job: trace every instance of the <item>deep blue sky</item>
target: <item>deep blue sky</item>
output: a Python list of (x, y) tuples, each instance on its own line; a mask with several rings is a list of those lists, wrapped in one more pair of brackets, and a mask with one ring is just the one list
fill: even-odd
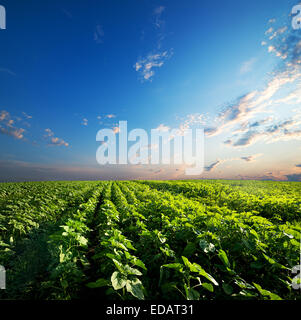
[[(149, 130), (163, 124), (172, 128), (180, 125), (190, 114), (208, 114), (211, 121), (240, 97), (255, 90), (264, 90), (270, 83), (272, 74), (285, 59), (279, 58), (261, 42), (266, 40), (265, 32), (272, 26), (275, 32), (285, 24), (290, 28), (288, 15), (296, 1), (271, 0), (237, 1), (163, 0), (159, 1), (133, 0), (97, 0), (42, 0), (0, 0), (0, 5), (5, 6), (7, 14), (7, 30), (0, 30), (0, 111), (10, 114), (3, 117), (2, 132), (0, 132), (2, 179), (26, 179), (79, 178), (90, 178), (96, 174), (93, 168), (98, 168), (95, 159), (97, 144), (95, 140), (96, 131), (104, 127), (115, 127), (119, 120), (127, 120), (130, 128), (142, 128)], [(257, 166), (244, 170), (249, 161), (241, 162), (242, 176), (265, 176), (270, 170), (276, 178), (284, 178), (290, 174), (298, 174), (298, 169), (289, 167), (295, 164), (286, 162), (269, 165), (269, 157), (276, 145), (268, 143), (271, 150), (267, 155), (265, 166), (260, 165), (267, 143), (249, 151), (224, 148), (223, 141), (229, 138), (222, 134), (222, 138), (210, 145), (206, 154), (208, 173), (214, 174), (209, 164), (220, 164), (244, 156), (261, 155)], [(143, 72), (146, 63), (163, 62), (160, 67), (152, 66), (153, 75)], [(226, 175), (214, 173), (216, 177), (236, 177), (231, 169)], [(132, 170), (124, 168), (123, 176), (136, 177)], [(296, 138), (296, 145), (289, 145), (290, 150), (301, 143)], [(106, 169), (106, 175), (110, 176), (112, 169)], [(136, 63), (143, 66), (135, 71)], [(159, 55), (158, 60), (151, 60), (155, 55)], [(18, 135), (20, 127), (24, 131)], [(297, 165), (298, 159), (292, 159)], [(9, 119), (14, 121), (8, 125)]]

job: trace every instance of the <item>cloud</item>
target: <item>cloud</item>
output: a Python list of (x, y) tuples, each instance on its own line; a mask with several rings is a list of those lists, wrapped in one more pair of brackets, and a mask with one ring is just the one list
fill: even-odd
[(269, 20), (268, 23), (275, 23), (276, 21), (277, 20), (273, 18)]
[(167, 60), (173, 55), (173, 51), (171, 50), (167, 50), (163, 52), (152, 53), (148, 54), (145, 58), (138, 59), (138, 60), (134, 66), (135, 70), (140, 74), (142, 82), (147, 81), (152, 81), (152, 79), (155, 74), (154, 68), (159, 68), (163, 66), (166, 60)]
[[(268, 45), (268, 51), (275, 54), (281, 59), (272, 73), (270, 73), (270, 79), (262, 90), (255, 90), (248, 93), (237, 99), (234, 103), (226, 105), (223, 112), (217, 118), (218, 125), (209, 128), (209, 130), (205, 133), (209, 136), (214, 136), (233, 128), (232, 136), (227, 138), (224, 143), (236, 147), (246, 147), (251, 145), (258, 141), (269, 143), (280, 141), (300, 140), (301, 122), (297, 118), (288, 119), (284, 121), (273, 123), (273, 117), (269, 117), (264, 119), (260, 119), (250, 122), (252, 118), (259, 117), (264, 113), (275, 113), (275, 106), (279, 107), (285, 104), (301, 104), (301, 87), (300, 83), (301, 73), (301, 37), (295, 32), (285, 32), (289, 29), (285, 26), (275, 29), (270, 27), (266, 32), (272, 42), (268, 44), (264, 41), (264, 45)], [(287, 93), (288, 86), (296, 84), (296, 88)]]
[(16, 76), (16, 74), (12, 71), (10, 69), (4, 68), (0, 68), (0, 72), (6, 73), (12, 76)]
[(244, 62), (241, 67), (240, 69), (240, 73), (243, 74), (247, 73), (251, 71), (256, 61), (256, 58), (252, 58), (249, 60)]
[(289, 181), (301, 181), (301, 174), (287, 174), (289, 175), (285, 175)]
[(205, 170), (205, 171), (209, 172), (213, 171), (216, 167), (223, 163), (225, 161), (219, 160), (218, 160), (214, 162), (208, 166), (204, 168)]
[(180, 124), (179, 128), (182, 132), (183, 131), (187, 129), (191, 128), (192, 125), (205, 125), (206, 121), (205, 122), (205, 117), (203, 114), (197, 113), (193, 113), (195, 114), (188, 114), (186, 117), (185, 121), (181, 124)]
[[(295, 32), (291, 27), (283, 26), (276, 30), (269, 38), (269, 40), (273, 40), (271, 44), (268, 47), (268, 51), (275, 54), (282, 59), (285, 64), (284, 66), (279, 66), (282, 68), (286, 67), (287, 68), (295, 68), (301, 64), (301, 56), (300, 58), (301, 50), (301, 38), (298, 32)], [(290, 32), (285, 32), (288, 31)]]
[(284, 61), (287, 57), (287, 54), (285, 53), (281, 53), (281, 51), (278, 51), (275, 46), (271, 45), (268, 48), (268, 52), (273, 52), (275, 53), (277, 57), (281, 57)]
[(0, 113), (0, 121), (5, 121), (3, 120), (9, 119), (10, 115), (6, 110), (2, 110)]
[(32, 119), (32, 116), (29, 115), (24, 112), (22, 112), (23, 116), (27, 119), (30, 120), (28, 119)]
[(173, 54), (173, 48), (166, 50), (162, 50), (162, 43), (166, 36), (166, 32), (164, 30), (165, 21), (160, 18), (165, 10), (165, 6), (159, 6), (154, 9), (153, 13), (154, 19), (154, 24), (156, 28), (161, 30), (157, 31), (155, 36), (156, 40), (155, 48), (145, 55), (139, 57), (133, 67), (134, 67), (135, 71), (139, 73), (139, 80), (142, 82), (147, 82), (147, 81), (151, 82), (155, 74), (155, 68), (161, 68), (165, 63)]
[(269, 40), (273, 40), (275, 38), (279, 35), (283, 34), (287, 29), (287, 26), (283, 26), (285, 27), (280, 28), (273, 33), (269, 38)]
[(120, 132), (120, 128), (116, 126), (117, 127), (113, 127), (112, 129), (114, 133), (115, 134), (116, 134)]
[(271, 27), (265, 32), (265, 35), (267, 35), (273, 32), (274, 29)]
[(154, 10), (154, 15), (161, 15), (165, 9), (165, 7), (163, 6), (159, 6), (158, 8), (157, 6)]
[(66, 16), (70, 19), (74, 18), (73, 17), (72, 13), (67, 10), (63, 9), (62, 10), (62, 11), (64, 14)]
[(301, 164), (296, 164), (295, 166), (299, 168), (301, 168)]
[(301, 84), (299, 83), (296, 89), (293, 90), (284, 97), (274, 101), (275, 104), (300, 104), (301, 102)]
[(256, 155), (245, 156), (241, 157), (241, 159), (246, 161), (247, 162), (251, 162), (256, 161), (254, 160), (262, 155), (263, 154), (254, 154)]
[(54, 134), (51, 129), (47, 128), (46, 130), (45, 128), (46, 135), (44, 136), (49, 137), (50, 137), (54, 135)]
[(66, 142), (62, 139), (57, 137), (54, 137), (54, 133), (51, 129), (47, 128), (48, 129), (45, 129), (46, 134), (44, 136), (48, 141), (48, 145), (51, 146), (63, 146), (68, 147), (69, 145), (70, 144)]
[(18, 128), (14, 126), (14, 121), (11, 117), (10, 113), (5, 110), (1, 110), (3, 111), (0, 111), (0, 133), (5, 135), (10, 136), (16, 139), (20, 140), (24, 138), (24, 135), (25, 129), (21, 128)]
[(62, 146), (68, 147), (70, 145), (62, 139), (56, 137), (52, 137), (50, 141), (49, 145)]
[(161, 124), (155, 129), (153, 129), (161, 132), (168, 132), (170, 129), (170, 127), (163, 125), (165, 124)]
[(232, 141), (232, 145), (235, 147), (245, 147), (250, 145), (254, 143), (261, 138), (261, 134), (255, 131), (250, 131), (246, 133), (235, 142), (233, 143)]
[(155, 24), (156, 28), (161, 28), (164, 23), (164, 20), (161, 19), (162, 13), (164, 12), (165, 8), (164, 6), (160, 6), (155, 8), (153, 13), (155, 17), (154, 26)]
[(0, 124), (0, 133), (10, 136), (11, 136), (18, 140), (23, 139), (24, 135), (23, 134), (25, 131), (25, 129), (21, 128), (10, 127), (8, 128), (2, 127)]
[[(216, 119), (218, 126), (207, 129), (206, 132), (207, 136), (215, 136), (237, 125), (243, 126), (256, 116), (266, 112), (268, 107), (270, 107), (273, 103), (272, 97), (286, 85), (297, 80), (301, 75), (298, 70), (292, 69), (294, 70), (284, 70), (275, 74), (261, 91), (256, 90), (248, 93), (240, 97), (234, 102), (226, 106)], [(251, 133), (248, 134), (250, 137)]]
[(94, 34), (94, 41), (98, 44), (104, 43), (103, 42), (104, 34), (103, 28), (102, 26), (98, 24), (95, 29)]
[(105, 117), (111, 119), (116, 117), (116, 115), (112, 114), (108, 114), (106, 115), (105, 116)]
[(224, 144), (230, 145), (234, 147), (247, 147), (259, 141), (263, 142), (270, 143), (281, 141), (297, 140), (301, 140), (301, 129), (298, 129), (301, 123), (300, 120), (293, 119), (289, 119), (274, 124), (257, 128), (250, 128), (244, 133), (235, 140), (235, 136), (225, 141)]
[(88, 119), (84, 118), (82, 121), (82, 125), (85, 126), (89, 125), (88, 124)]

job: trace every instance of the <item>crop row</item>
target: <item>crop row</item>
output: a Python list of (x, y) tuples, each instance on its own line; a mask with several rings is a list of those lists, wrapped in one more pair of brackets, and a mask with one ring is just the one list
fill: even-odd
[[(298, 299), (298, 293), (292, 289), (291, 268), (298, 264), (299, 254), (300, 225), (295, 216), (298, 212), (293, 190), (286, 199), (290, 199), (289, 205), (284, 206), (285, 200), (277, 201), (267, 194), (262, 200), (265, 204), (258, 206), (260, 195), (255, 192), (248, 194), (228, 184), (192, 182), (126, 182), (109, 182), (85, 183), (81, 187), (82, 193), (75, 191), (73, 197), (66, 197), (63, 210), (56, 206), (38, 221), (39, 227), (33, 226), (19, 240), (20, 246), (30, 241), (22, 255), (14, 258), (8, 276), (13, 279), (12, 284), (17, 286), (22, 270), (28, 272), (29, 259), (39, 265), (27, 281), (27, 285), (23, 286), (26, 297), (41, 299), (63, 299), (102, 298), (127, 300), (128, 299), (186, 299), (190, 300), (235, 299)], [(277, 211), (278, 219), (267, 211), (267, 203), (271, 203)], [(6, 297), (19, 298), (13, 290)], [(41, 221), (48, 221), (41, 233)], [(36, 237), (28, 236), (33, 230), (37, 231)], [(18, 233), (14, 229), (10, 229), (7, 236), (13, 232)], [(10, 215), (8, 221), (15, 217)], [(33, 212), (30, 217), (38, 214)]]

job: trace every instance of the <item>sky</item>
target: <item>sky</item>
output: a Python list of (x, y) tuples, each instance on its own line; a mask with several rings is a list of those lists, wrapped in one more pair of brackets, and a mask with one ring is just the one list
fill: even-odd
[[(187, 0), (42, 0), (0, 0), (6, 12), (6, 29), (0, 29), (0, 181), (131, 179), (248, 179), (301, 181), (301, 29), (292, 29), (292, 8), (299, 3), (295, 0), (211, 1)], [(139, 127), (149, 132), (153, 128), (159, 131), (203, 128), (205, 133), (204, 159), (205, 163), (204, 171), (198, 176), (185, 176), (186, 165), (152, 165), (148, 164), (126, 165), (100, 165), (96, 160), (96, 152), (100, 145), (96, 138), (97, 131), (106, 128), (113, 129), (118, 138), (119, 121), (128, 121), (128, 131)]]

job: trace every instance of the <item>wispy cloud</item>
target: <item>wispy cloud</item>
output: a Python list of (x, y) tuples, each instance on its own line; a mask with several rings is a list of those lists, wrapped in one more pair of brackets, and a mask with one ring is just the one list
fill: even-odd
[(62, 9), (62, 11), (64, 14), (66, 16), (70, 19), (74, 18), (73, 17), (72, 13), (65, 9)]
[(153, 13), (154, 19), (154, 23), (156, 30), (156, 44), (153, 50), (144, 56), (138, 58), (136, 62), (133, 67), (140, 75), (139, 79), (142, 83), (147, 81), (151, 82), (155, 74), (155, 68), (161, 68), (165, 63), (173, 54), (173, 49), (162, 50), (162, 43), (166, 36), (164, 29), (165, 22), (162, 18), (162, 15), (165, 10), (165, 6), (159, 6), (154, 9)]
[(243, 74), (247, 73), (251, 71), (252, 71), (254, 65), (256, 61), (256, 58), (252, 58), (247, 61), (245, 61), (242, 65), (240, 69), (240, 73)]
[(269, 38), (269, 40), (273, 40), (273, 39), (282, 34), (287, 30), (287, 26), (283, 26), (285, 27), (282, 27), (273, 32), (273, 33)]
[(27, 114), (28, 113), (23, 112), (22, 113), (24, 117), (24, 118), (30, 120), (28, 119), (32, 119), (32, 116)]
[[(208, 137), (212, 137), (220, 134), (232, 129), (232, 137), (227, 138), (224, 144), (235, 146), (248, 146), (259, 140), (272, 141), (295, 139), (299, 139), (299, 129), (296, 122), (294, 124), (295, 129), (283, 128), (277, 135), (271, 128), (267, 128), (266, 125), (273, 122), (271, 116), (267, 120), (263, 119), (259, 119), (263, 114), (274, 112), (275, 107), (285, 103), (296, 104), (301, 103), (301, 86), (297, 84), (296, 89), (292, 90), (288, 95), (285, 91), (288, 85), (296, 84), (301, 78), (301, 36), (295, 32), (289, 30), (288, 26), (282, 26), (278, 28), (269, 27), (266, 33), (267, 39), (261, 43), (268, 46), (268, 51), (277, 55), (280, 59), (278, 64), (272, 73), (269, 74), (269, 79), (264, 88), (260, 90), (253, 90), (238, 98), (232, 103), (226, 105), (221, 113), (215, 120), (216, 125), (207, 125), (205, 132)], [(241, 71), (248, 71), (252, 63), (252, 59), (243, 65)], [(274, 18), (268, 23), (275, 23)], [(282, 92), (285, 92), (285, 96), (280, 97)]]
[(85, 118), (83, 119), (81, 124), (84, 126), (88, 126), (88, 120), (89, 119)]
[(3, 111), (0, 111), (0, 133), (13, 137), (18, 140), (20, 140), (24, 138), (24, 135), (25, 129), (21, 128), (18, 128), (14, 126), (14, 122), (15, 122), (11, 117), (10, 113), (5, 110), (1, 110)]
[(16, 74), (14, 72), (7, 68), (0, 68), (0, 72), (6, 73), (12, 76), (16, 76)]
[(215, 170), (218, 166), (224, 163), (229, 162), (238, 161), (253, 162), (259, 157), (263, 155), (261, 154), (256, 154), (252, 155), (239, 157), (236, 157), (223, 159), (219, 159), (209, 165), (204, 168), (206, 172), (211, 172)]
[(6, 127), (6, 128), (0, 125), (0, 133), (10, 136), (11, 136), (18, 140), (23, 139), (24, 135), (23, 134), (25, 131), (25, 129), (21, 128), (10, 127)]
[[(215, 127), (210, 127), (204, 131), (209, 137), (218, 135), (236, 126), (240, 126), (242, 128), (236, 130), (241, 130), (241, 132), (246, 132), (245, 128), (247, 127), (249, 122), (256, 116), (259, 116), (265, 112), (271, 112), (267, 110), (275, 103), (272, 99), (278, 92), (288, 84), (293, 82), (300, 78), (301, 74), (298, 69), (292, 69), (286, 70), (286, 69), (280, 72), (276, 72), (270, 81), (269, 81), (264, 89), (259, 91), (257, 90), (250, 92), (239, 98), (233, 103), (227, 105), (217, 118), (216, 121), (219, 124)], [(250, 131), (240, 141), (245, 145), (247, 144), (242, 141), (249, 141), (249, 139), (254, 139), (257, 134)]]
[(112, 129), (115, 135), (116, 134), (120, 132), (120, 128), (117, 126), (113, 127)]
[(157, 28), (161, 28), (164, 23), (164, 20), (162, 19), (161, 18), (163, 11), (164, 13), (165, 8), (164, 6), (160, 6), (155, 8), (153, 13), (155, 18), (154, 24)]
[(223, 163), (223, 162), (222, 160), (218, 160), (212, 163), (208, 166), (207, 166), (203, 169), (205, 169), (205, 171), (209, 172), (213, 171), (216, 167)]
[(134, 66), (135, 70), (141, 75), (141, 78), (142, 82), (147, 81), (152, 81), (152, 79), (155, 74), (154, 68), (159, 68), (163, 66), (166, 61), (167, 60), (173, 55), (173, 51), (171, 50), (167, 51), (167, 50), (163, 52), (153, 53), (148, 54), (145, 58), (139, 59), (138, 60)]
[(282, 121), (274, 124), (262, 127), (257, 128), (251, 128), (236, 139), (234, 137), (225, 141), (224, 144), (233, 146), (234, 147), (247, 147), (259, 141), (261, 142), (270, 143), (281, 141), (297, 140), (301, 140), (301, 129), (298, 129), (301, 123), (299, 120), (290, 119), (288, 120)]
[(155, 130), (162, 132), (168, 132), (170, 129), (171, 128), (163, 124), (160, 124)]
[(256, 161), (254, 160), (262, 155), (263, 154), (254, 154), (256, 155), (245, 156), (241, 157), (241, 159), (247, 162), (251, 162)]
[(98, 44), (99, 44), (103, 43), (104, 33), (102, 25), (97, 24), (94, 33), (94, 41)]
[(44, 136), (48, 141), (48, 145), (53, 146), (63, 146), (68, 147), (69, 145), (70, 144), (66, 142), (62, 139), (54, 136), (54, 132), (50, 129), (49, 128), (45, 129), (46, 134)]

